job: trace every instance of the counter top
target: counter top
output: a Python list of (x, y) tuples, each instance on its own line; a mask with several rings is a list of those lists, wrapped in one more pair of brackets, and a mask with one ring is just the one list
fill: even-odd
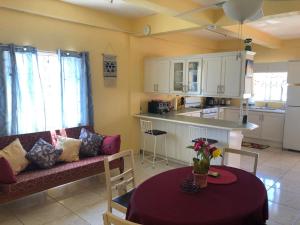
[(189, 109), (187, 110), (175, 111), (167, 113), (168, 114), (162, 114), (144, 113), (135, 115), (135, 117), (145, 119), (149, 119), (165, 121), (169, 122), (185, 124), (195, 126), (200, 126), (204, 127), (220, 129), (227, 130), (253, 130), (259, 127), (258, 126), (258, 125), (251, 123), (241, 124), (243, 123), (238, 122), (234, 122), (230, 121), (213, 119), (193, 117), (182, 115), (178, 115), (186, 112), (190, 112), (197, 111), (197, 109)]
[[(285, 112), (285, 110), (283, 109), (277, 109), (273, 108), (275, 109), (270, 108), (272, 109), (265, 108), (261, 107), (263, 108), (255, 107), (249, 107), (248, 110), (249, 111), (265, 112), (270, 113), (277, 113), (284, 114)], [(229, 106), (227, 107), (223, 107), (223, 108), (238, 110), (241, 108), (233, 106)]]

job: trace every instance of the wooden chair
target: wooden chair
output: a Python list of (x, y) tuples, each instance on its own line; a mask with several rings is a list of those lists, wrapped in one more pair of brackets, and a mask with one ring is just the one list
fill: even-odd
[(238, 154), (241, 155), (248, 156), (254, 158), (253, 171), (250, 171), (255, 175), (256, 175), (258, 160), (258, 153), (250, 152), (251, 151), (239, 150), (227, 148), (224, 148), (223, 152), (222, 165), (225, 165), (225, 157), (226, 153)]
[(120, 218), (116, 216), (109, 212), (107, 212), (103, 214), (103, 217), (104, 225), (139, 225), (141, 224), (134, 223)]
[[(136, 186), (135, 181), (134, 161), (133, 150), (126, 150), (104, 158), (104, 162), (106, 178), (106, 182), (108, 198), (108, 211), (112, 213), (112, 208), (116, 209), (126, 214), (127, 209), (130, 199), (132, 193)], [(127, 157), (128, 155), (130, 158), (130, 165), (129, 169), (118, 175), (112, 177), (110, 171), (109, 163), (114, 160)], [(113, 189), (117, 188), (118, 196), (113, 199)], [(129, 192), (127, 189), (129, 184), (132, 184), (132, 188)]]

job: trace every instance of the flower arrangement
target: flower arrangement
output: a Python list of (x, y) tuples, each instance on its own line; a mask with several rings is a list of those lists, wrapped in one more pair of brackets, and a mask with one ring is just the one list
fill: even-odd
[(196, 141), (193, 147), (194, 151), (196, 151), (196, 157), (193, 158), (193, 162), (194, 164), (193, 169), (195, 174), (208, 174), (211, 159), (216, 158), (221, 156), (222, 158), (221, 150), (211, 145), (207, 142), (200, 139)]

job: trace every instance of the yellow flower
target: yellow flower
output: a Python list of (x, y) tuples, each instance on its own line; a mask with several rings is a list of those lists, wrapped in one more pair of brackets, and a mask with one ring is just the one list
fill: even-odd
[(215, 149), (217, 150), (213, 151), (212, 156), (213, 154), (213, 158), (216, 158), (220, 156), (221, 154), (221, 150), (219, 149)]

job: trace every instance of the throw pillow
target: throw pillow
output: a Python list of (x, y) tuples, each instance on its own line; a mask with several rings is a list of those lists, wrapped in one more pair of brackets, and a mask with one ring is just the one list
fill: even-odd
[(121, 140), (120, 135), (116, 135), (114, 136), (107, 136), (104, 138), (100, 153), (101, 154), (107, 155), (111, 155), (119, 152), (120, 148)]
[(26, 158), (33, 163), (38, 165), (39, 167), (44, 169), (52, 167), (54, 165), (61, 155), (63, 150), (61, 149), (55, 149), (55, 147), (40, 138), (35, 144), (31, 150), (27, 153)]
[(0, 159), (0, 183), (7, 184), (15, 183), (17, 181), (13, 171), (10, 165), (7, 160), (3, 157), (1, 158)]
[(24, 150), (18, 138), (6, 147), (4, 149), (0, 150), (0, 157), (2, 157), (6, 159), (10, 165), (11, 169), (12, 168), (14, 175), (16, 175), (26, 168), (28, 166), (29, 162), (25, 157), (27, 152)]
[(83, 156), (94, 156), (98, 155), (98, 152), (102, 144), (103, 138), (103, 136), (99, 135), (96, 134), (89, 131), (82, 127), (79, 139), (82, 141), (80, 150), (80, 154)]
[(60, 161), (71, 162), (80, 160), (79, 159), (79, 153), (81, 145), (81, 141), (77, 139), (69, 138), (61, 136), (57, 136), (57, 141), (56, 148), (61, 149), (63, 149), (63, 151), (60, 157), (59, 158)]

